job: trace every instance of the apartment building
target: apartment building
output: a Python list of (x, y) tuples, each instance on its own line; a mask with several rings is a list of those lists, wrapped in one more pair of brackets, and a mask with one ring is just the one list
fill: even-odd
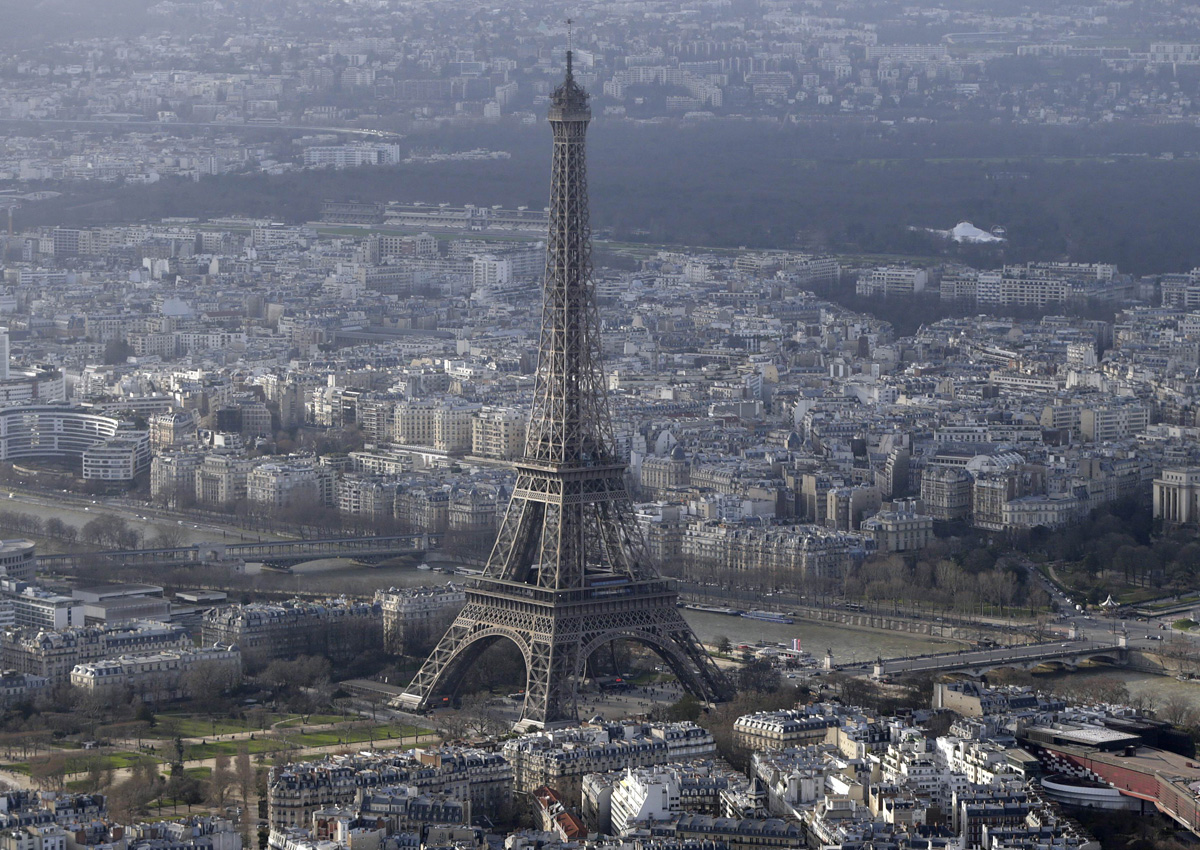
[(404, 752), (368, 753), (328, 757), (318, 762), (302, 762), (272, 767), (267, 780), (268, 821), (273, 830), (307, 826), (316, 811), (331, 806), (346, 806), (374, 791), (400, 785), (411, 787), (421, 793), (441, 794), (470, 805), (470, 816), (476, 820), (497, 815), (511, 803), (513, 789), (513, 769), (505, 757), (497, 753), (462, 747), (445, 746), (437, 748), (425, 747)]
[(302, 655), (322, 655), (336, 663), (352, 659), (361, 652), (379, 646), (382, 639), (382, 610), (378, 604), (350, 600), (344, 597), (318, 602), (295, 600), (282, 604), (256, 603), (230, 606), (209, 611), (202, 626), (202, 642), (206, 645), (237, 645), (247, 666), (257, 666), (276, 658), (292, 658)]
[(128, 655), (82, 663), (73, 668), (70, 674), (70, 685), (87, 692), (100, 695), (113, 695), (129, 691), (147, 702), (195, 697), (199, 688), (215, 687), (221, 682), (228, 688), (241, 680), (241, 654), (237, 647), (218, 645), (188, 649), (165, 650), (157, 653)]
[(70, 628), (59, 631), (37, 630), (9, 630), (0, 635), (0, 659), (5, 669), (47, 678), (53, 685), (69, 682), (71, 672), (77, 665), (129, 654), (140, 654), (192, 648), (194, 644), (184, 628), (156, 622), (127, 622), (115, 625)]
[(374, 600), (382, 612), (384, 644), (388, 651), (398, 654), (413, 654), (410, 650), (439, 637), (465, 604), (466, 597), (464, 589), (451, 584), (441, 587), (390, 588), (376, 591)]
[(522, 736), (504, 743), (503, 754), (513, 766), (515, 787), (519, 791), (530, 792), (543, 785), (553, 787), (572, 805), (579, 803), (583, 776), (589, 773), (610, 772), (628, 767), (649, 766), (712, 756), (715, 752), (715, 742), (707, 731), (691, 722), (642, 724), (633, 722), (625, 722), (546, 731)]
[(512, 408), (489, 408), (485, 407), (477, 412), (472, 419), (471, 446), (471, 454), (478, 457), (500, 460), (513, 460), (523, 455), (526, 426), (528, 413)]

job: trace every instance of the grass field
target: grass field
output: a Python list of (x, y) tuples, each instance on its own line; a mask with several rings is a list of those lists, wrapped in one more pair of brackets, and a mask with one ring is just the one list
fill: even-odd
[(350, 728), (323, 730), (288, 736), (289, 741), (303, 747), (335, 746), (341, 744), (351, 744), (372, 741), (412, 737), (415, 741), (417, 736), (427, 734), (432, 731), (418, 726), (382, 725), (373, 727), (365, 726)]
[(286, 747), (279, 740), (269, 737), (259, 738), (252, 739), (245, 739), (233, 741), (207, 741), (201, 744), (192, 744), (185, 747), (184, 754), (185, 761), (203, 760), (221, 755), (233, 757), (241, 747), (245, 746), (251, 755), (275, 752)]
[(263, 725), (268, 733), (272, 727), (289, 728), (305, 725), (329, 724), (361, 719), (356, 717), (346, 718), (340, 715), (311, 715), (306, 722), (301, 715), (284, 713), (268, 713), (262, 719), (254, 718), (243, 720), (228, 718), (210, 718), (196, 715), (166, 714), (156, 715), (156, 726), (146, 733), (144, 737), (165, 738), (178, 736), (185, 738), (207, 738), (215, 736), (263, 731)]
[[(107, 752), (74, 750), (66, 759), (66, 771), (67, 775), (83, 772), (97, 765), (102, 770), (127, 768), (139, 762), (147, 760), (161, 765), (162, 759), (143, 753), (124, 751)], [(5, 763), (0, 766), (7, 770), (28, 775), (31, 771), (31, 761)]]
[(362, 720), (357, 716), (327, 715), (311, 715), (306, 722), (300, 717), (294, 717), (276, 724), (276, 728), (287, 729), (304, 726), (317, 725), (338, 724), (346, 722), (353, 722)]

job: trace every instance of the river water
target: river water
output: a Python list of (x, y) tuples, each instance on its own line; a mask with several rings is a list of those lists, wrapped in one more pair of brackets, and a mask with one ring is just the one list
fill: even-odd
[(963, 646), (959, 642), (889, 631), (852, 629), (845, 626), (808, 621), (798, 618), (793, 625), (779, 624), (708, 612), (685, 610), (683, 614), (704, 643), (716, 643), (720, 636), (728, 637), (733, 644), (761, 641), (790, 644), (794, 638), (800, 638), (803, 649), (817, 657), (823, 657), (827, 650), (832, 650), (835, 663), (851, 663), (873, 661), (879, 654), (886, 658), (952, 650)]
[[(953, 650), (963, 645), (958, 642), (891, 631), (858, 629), (797, 619), (793, 625), (778, 624), (707, 612), (684, 610), (684, 616), (704, 643), (715, 643), (722, 635), (735, 644), (763, 641), (790, 645), (793, 638), (799, 638), (803, 649), (820, 659), (830, 649), (837, 663), (866, 663), (881, 655), (885, 658)], [(370, 568), (344, 561), (320, 561), (300, 566), (291, 580), (299, 583), (309, 581), (330, 583), (328, 590), (368, 594), (375, 588), (441, 585), (449, 581), (462, 582), (463, 578), (451, 574), (417, 570), (410, 564)], [(1145, 695), (1158, 704), (1176, 695), (1191, 697), (1200, 705), (1200, 682), (1184, 682), (1171, 678), (1117, 668), (1038, 676), (1038, 681), (1050, 685), (1057, 682), (1079, 682), (1106, 676), (1122, 681), (1133, 696)], [(211, 528), (196, 532), (196, 537), (213, 532)], [(288, 577), (281, 576), (281, 582), (288, 583)]]
[(1099, 678), (1115, 679), (1124, 684), (1132, 697), (1147, 697), (1151, 705), (1161, 705), (1176, 697), (1184, 697), (1200, 707), (1200, 681), (1181, 681), (1175, 678), (1120, 668), (1108, 668), (1071, 672), (1066, 672), (1036, 677), (1039, 684), (1044, 682), (1048, 685), (1058, 683), (1075, 685)]

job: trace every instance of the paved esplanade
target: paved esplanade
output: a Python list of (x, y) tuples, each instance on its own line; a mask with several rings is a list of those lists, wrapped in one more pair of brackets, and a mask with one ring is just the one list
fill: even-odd
[(412, 708), (427, 707), (455, 694), (467, 669), (498, 639), (511, 640), (524, 656), (527, 674), (521, 726), (578, 719), (578, 685), (586, 674), (587, 660), (598, 648), (619, 639), (631, 639), (652, 648), (671, 667), (685, 687), (702, 700), (716, 700), (729, 694), (728, 684), (677, 609), (675, 585), (656, 576), (638, 529), (625, 483), (625, 466), (616, 452), (600, 355), (600, 327), (591, 270), (585, 139), (591, 115), (586, 92), (574, 81), (569, 50), (565, 81), (554, 91), (548, 116), (553, 133), (553, 161), (541, 338), (532, 409), (513, 495), (482, 578), (468, 585), (467, 603), (399, 701)]

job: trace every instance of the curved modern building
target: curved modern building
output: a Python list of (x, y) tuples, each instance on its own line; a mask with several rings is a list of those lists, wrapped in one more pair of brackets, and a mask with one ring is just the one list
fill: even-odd
[(0, 540), (0, 574), (5, 578), (30, 582), (34, 580), (36, 568), (36, 553), (34, 541), (25, 539), (12, 539), (8, 540)]
[(59, 405), (23, 405), (0, 408), (0, 461), (10, 461), (28, 458), (61, 458), (81, 461), (84, 478), (107, 480), (129, 480), (150, 461), (148, 434), (144, 431), (131, 430), (121, 420), (74, 407)]
[(1142, 805), (1138, 799), (1123, 795), (1119, 789), (1105, 782), (1098, 782), (1084, 777), (1065, 774), (1055, 774), (1041, 778), (1041, 785), (1047, 797), (1056, 802), (1068, 806), (1116, 811), (1139, 811)]

